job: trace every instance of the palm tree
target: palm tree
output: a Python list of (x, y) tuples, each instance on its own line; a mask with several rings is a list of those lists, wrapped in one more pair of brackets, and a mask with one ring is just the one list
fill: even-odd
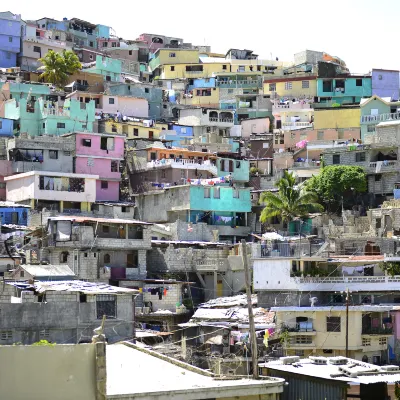
[(296, 179), (294, 175), (285, 171), (283, 178), (280, 179), (276, 185), (278, 188), (278, 193), (266, 192), (262, 193), (260, 200), (260, 204), (266, 205), (261, 213), (260, 220), (262, 223), (266, 223), (271, 217), (278, 217), (284, 222), (289, 222), (298, 217), (303, 217), (307, 216), (309, 212), (316, 211), (323, 211), (323, 206), (317, 202), (318, 198), (315, 192), (311, 192), (296, 186)]
[(80, 70), (82, 67), (77, 56), (71, 51), (64, 51), (60, 54), (55, 52), (51, 50), (47, 53), (45, 57), (39, 59), (38, 61), (44, 65), (38, 69), (44, 71), (39, 77), (46, 82), (53, 83), (54, 85), (61, 86), (65, 84), (68, 80), (68, 76)]

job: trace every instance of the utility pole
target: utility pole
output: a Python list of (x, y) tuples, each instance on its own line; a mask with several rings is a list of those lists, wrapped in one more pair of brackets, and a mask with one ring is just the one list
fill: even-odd
[(250, 274), (247, 255), (247, 247), (246, 240), (242, 239), (241, 241), (242, 255), (245, 273), (245, 280), (247, 299), (248, 310), (249, 324), (249, 337), (251, 344), (251, 349), (253, 369), (253, 378), (258, 380), (258, 359), (257, 348), (256, 335), (254, 321), (253, 311), (251, 298), (250, 281)]
[(348, 334), (349, 316), (349, 290), (347, 287), (346, 292), (346, 323), (345, 342), (346, 340), (345, 349), (345, 353), (347, 359), (348, 357)]

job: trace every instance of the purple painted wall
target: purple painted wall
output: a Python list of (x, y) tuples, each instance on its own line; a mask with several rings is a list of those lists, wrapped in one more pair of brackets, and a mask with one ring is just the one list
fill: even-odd
[(388, 70), (372, 69), (372, 95), (377, 95), (380, 97), (389, 97), (395, 100), (399, 100), (399, 90), (400, 86), (399, 71)]
[(21, 24), (19, 16), (15, 16), (15, 19), (13, 19), (12, 14), (6, 13), (0, 13), (0, 67), (3, 68), (15, 67), (17, 64), (17, 55), (20, 51), (21, 43)]
[(106, 189), (102, 189), (102, 181), (98, 180), (96, 182), (96, 201), (118, 201), (119, 199), (119, 186), (120, 182), (112, 181), (108, 181), (108, 188)]

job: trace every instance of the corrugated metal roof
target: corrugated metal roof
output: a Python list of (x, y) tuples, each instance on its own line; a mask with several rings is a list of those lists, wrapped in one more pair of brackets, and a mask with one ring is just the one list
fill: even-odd
[(41, 277), (73, 277), (75, 276), (74, 272), (70, 269), (68, 265), (20, 265), (17, 269), (22, 269), (34, 277), (40, 278)]
[[(340, 358), (346, 364), (340, 365), (334, 365), (334, 360), (340, 357), (326, 357), (326, 364), (316, 364), (311, 358), (302, 359), (292, 364), (283, 364), (282, 360), (260, 364), (261, 367), (265, 367), (272, 370), (288, 372), (297, 375), (302, 375), (317, 378), (332, 380), (366, 384), (371, 384), (379, 382), (383, 382), (392, 383), (400, 380), (400, 371), (398, 366), (388, 366), (382, 367), (352, 359), (343, 357)], [(389, 372), (383, 368), (392, 367), (395, 371)], [(346, 375), (345, 369), (350, 370), (352, 376)], [(324, 357), (317, 357), (322, 360)]]
[(86, 294), (113, 294), (117, 295), (130, 294), (139, 294), (139, 290), (113, 286), (99, 282), (88, 282), (77, 280), (71, 281), (48, 281), (44, 282), (36, 281), (32, 284), (24, 282), (8, 281), (7, 284), (26, 290), (32, 289), (40, 293), (44, 293), (50, 291), (55, 291), (78, 292)]
[(58, 221), (62, 221), (85, 222), (96, 222), (100, 223), (121, 224), (125, 224), (148, 225), (152, 225), (151, 223), (130, 219), (105, 218), (86, 217), (82, 216), (61, 216), (59, 217), (49, 217), (48, 220)]

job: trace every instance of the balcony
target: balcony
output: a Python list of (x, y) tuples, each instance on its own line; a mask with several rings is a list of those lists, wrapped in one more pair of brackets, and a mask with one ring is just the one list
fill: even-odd
[(383, 172), (393, 172), (398, 170), (399, 166), (399, 164), (397, 160), (384, 160), (386, 161), (376, 162), (370, 162), (369, 165), (370, 172), (374, 172), (378, 173)]
[(389, 336), (393, 334), (393, 327), (386, 327), (382, 326), (378, 327), (374, 327), (368, 326), (370, 327), (363, 327), (362, 330), (362, 335), (385, 335)]
[(320, 166), (320, 161), (310, 161), (308, 162), (294, 162), (293, 165), (294, 166), (290, 169), (297, 168), (319, 168)]
[(313, 124), (309, 122), (282, 122), (281, 129), (285, 131), (308, 128), (313, 128)]
[(315, 244), (308, 241), (308, 239), (305, 239), (301, 241), (300, 240), (296, 243), (283, 242), (277, 243), (273, 243), (257, 245), (253, 250), (253, 257), (256, 258), (280, 258), (278, 257), (292, 258), (311, 257), (317, 255), (318, 251), (323, 249), (324, 243), (320, 244)]
[(226, 119), (225, 117), (225, 119), (210, 117), (209, 120), (211, 122), (215, 122), (224, 123), (233, 124), (234, 120), (232, 119)]
[(198, 70), (200, 71), (195, 70), (197, 71), (186, 71), (184, 72), (188, 75), (199, 75), (203, 74), (203, 70)]
[(43, 110), (43, 115), (47, 116), (66, 117), (70, 117), (70, 111), (66, 109), (62, 108), (50, 108), (44, 107)]
[(207, 171), (213, 174), (213, 175), (217, 175), (217, 167), (208, 160), (204, 161), (205, 162), (200, 163), (196, 160), (188, 159), (163, 159), (159, 160), (151, 161), (147, 163), (147, 169), (158, 168), (163, 168), (168, 167), (182, 169), (196, 169), (202, 171)]
[(361, 124), (372, 124), (376, 123), (377, 124), (380, 122), (391, 120), (395, 121), (396, 120), (400, 120), (400, 112), (395, 112), (397, 113), (387, 113), (375, 115), (367, 115), (361, 116), (360, 121)]
[(262, 84), (260, 81), (256, 80), (222, 80), (224, 81), (220, 81), (216, 82), (217, 86), (217, 87), (230, 89), (231, 88), (261, 88)]

